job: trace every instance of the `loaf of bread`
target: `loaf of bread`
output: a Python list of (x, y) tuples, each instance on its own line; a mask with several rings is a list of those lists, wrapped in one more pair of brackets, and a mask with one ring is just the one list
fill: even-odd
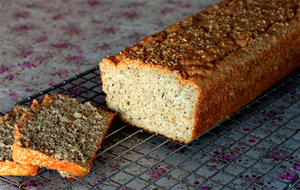
[(5, 114), (5, 116), (1, 117), (0, 118), (0, 175), (7, 175), (28, 176), (33, 176), (37, 174), (39, 170), (39, 167), (30, 165), (31, 164), (24, 164), (24, 165), (16, 163), (12, 158), (12, 147), (14, 140), (15, 128), (14, 126), (18, 124), (20, 120), (22, 115), (27, 111), (27, 108), (20, 106), (15, 106), (13, 110), (13, 112)]
[(20, 122), (16, 127), (15, 132), (15, 141), (13, 144), (13, 151), (12, 155), (14, 160), (22, 164), (29, 164), (58, 170), (62, 176), (69, 177), (77, 176), (82, 177), (88, 174), (97, 151), (100, 147), (103, 140), (112, 121), (116, 114), (105, 111), (94, 107), (89, 103), (81, 104), (76, 99), (72, 99), (61, 95), (46, 95), (42, 103), (38, 104), (36, 100), (34, 100), (30, 110), (23, 115)]
[(172, 25), (160, 32), (145, 38), (138, 43), (124, 50), (117, 55), (108, 57), (99, 64), (103, 83), (103, 90), (107, 94), (106, 101), (109, 108), (114, 111), (118, 112), (122, 120), (133, 125), (154, 133), (158, 133), (177, 141), (188, 143), (237, 111), (300, 65), (300, 0), (226, 0), (220, 3)]

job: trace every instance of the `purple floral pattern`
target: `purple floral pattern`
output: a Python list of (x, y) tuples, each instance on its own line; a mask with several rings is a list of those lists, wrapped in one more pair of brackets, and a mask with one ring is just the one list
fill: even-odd
[(300, 174), (300, 164), (298, 163), (293, 162), (291, 161), (286, 160), (282, 162), (280, 166), (280, 168), (284, 169), (297, 174)]
[(45, 172), (40, 175), (48, 180), (52, 180), (58, 178), (60, 176), (58, 172), (54, 170), (49, 170), (45, 171)]
[(263, 173), (267, 173), (272, 167), (272, 166), (266, 163), (262, 162), (259, 162), (257, 163), (253, 166), (251, 168), (253, 171)]
[(190, 173), (184, 170), (179, 169), (175, 168), (177, 169), (173, 169), (168, 175), (168, 176), (173, 178), (179, 180), (179, 181), (185, 178), (185, 177)]
[(207, 153), (199, 152), (195, 154), (191, 159), (196, 162), (203, 164), (210, 160), (212, 157), (213, 159), (213, 156)]
[(131, 161), (121, 158), (117, 158), (111, 162), (110, 165), (116, 168), (121, 169), (122, 169), (127, 166), (131, 164)]
[(275, 168), (269, 172), (269, 175), (273, 177), (274, 178), (279, 179), (279, 181), (281, 181), (285, 182), (290, 183), (296, 180), (297, 178), (298, 180), (298, 176), (294, 173), (293, 172), (284, 170), (280, 168)]
[(90, 174), (83, 179), (83, 181), (84, 181), (92, 185), (93, 186), (94, 186), (105, 180), (106, 179), (96, 174), (92, 173)]
[(169, 142), (168, 142), (162, 145), (162, 149), (163, 148), (170, 151), (174, 151), (180, 148), (181, 146), (182, 148), (182, 145), (177, 143), (175, 143), (171, 141)]
[(297, 175), (293, 174), (289, 172), (281, 172), (283, 173), (278, 173), (277, 176), (278, 179), (281, 179), (289, 183), (290, 183), (297, 179)]
[(108, 165), (106, 165), (104, 166), (98, 170), (96, 171), (95, 172), (95, 173), (103, 178), (107, 178), (110, 177), (110, 176), (118, 171), (119, 171), (119, 170)]
[(238, 153), (243, 153), (247, 151), (249, 148), (250, 150), (250, 146), (240, 143), (235, 143), (234, 145), (230, 147), (230, 150)]
[(265, 156), (262, 160), (263, 161), (266, 163), (267, 163), (274, 166), (275, 165), (276, 165), (283, 160), (285, 159), (282, 158), (272, 154), (269, 154)]
[(282, 182), (266, 176), (262, 177), (264, 178), (259, 179), (256, 183), (261, 187), (267, 189), (277, 190), (284, 189), (287, 187), (287, 184)]
[(152, 182), (158, 179), (162, 174), (158, 172), (151, 170), (146, 171), (143, 175), (142, 173), (141, 178), (145, 179), (147, 181)]
[(148, 185), (148, 182), (145, 181), (140, 179), (136, 179), (130, 182), (128, 183), (130, 184), (127, 184), (128, 187), (132, 189), (141, 189), (147, 185)]
[(205, 165), (201, 167), (194, 173), (196, 174), (204, 177), (207, 178), (211, 177), (213, 175), (219, 171), (220, 170), (217, 170), (215, 166), (211, 166), (211, 167)]
[(201, 185), (206, 179), (203, 177), (193, 174), (191, 174), (191, 175), (187, 177), (184, 181), (184, 183), (188, 184), (188, 185), (196, 187)]
[(155, 165), (159, 160), (146, 156), (137, 161), (137, 163), (146, 167), (151, 167)]
[(170, 171), (173, 167), (173, 166), (166, 163), (159, 163), (159, 164), (153, 167), (153, 169), (163, 174), (164, 174)]
[(62, 177), (54, 181), (55, 185), (56, 183), (57, 185), (65, 188), (75, 183), (76, 181), (77, 183), (77, 179), (73, 178), (69, 178), (69, 179), (65, 177)]
[(97, 186), (98, 189), (109, 190), (114, 190), (118, 188), (119, 186), (120, 188), (120, 185), (114, 182), (110, 181), (106, 180), (108, 181), (105, 181), (101, 183)]
[(218, 158), (215, 159), (211, 160), (207, 165), (213, 168), (220, 169), (221, 169), (227, 165), (228, 163), (229, 162)]
[(134, 148), (135, 151), (139, 152), (144, 153), (144, 154), (150, 152), (153, 148), (154, 150), (155, 146), (145, 143), (141, 144)]
[(225, 160), (230, 161), (232, 161), (236, 159), (239, 155), (238, 154), (231, 151), (226, 151), (222, 153), (218, 156), (218, 157)]
[(228, 186), (233, 189), (240, 190), (244, 190), (248, 188), (252, 183), (241, 179), (236, 179), (232, 181)]
[(147, 170), (148, 169), (144, 167), (137, 164), (133, 164), (131, 165), (125, 169), (123, 170), (126, 171), (128, 173), (129, 173), (136, 176), (137, 175), (138, 175), (143, 172)]
[(195, 188), (193, 187), (192, 187), (183, 183), (180, 183), (176, 185), (171, 189), (174, 190), (192, 190)]

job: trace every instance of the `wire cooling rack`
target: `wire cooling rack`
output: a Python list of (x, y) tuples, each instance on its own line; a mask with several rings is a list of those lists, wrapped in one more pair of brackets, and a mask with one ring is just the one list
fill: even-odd
[[(36, 177), (0, 176), (0, 189), (68, 189), (72, 190), (79, 189), (145, 189), (149, 190), (160, 189), (211, 189), (215, 190), (220, 189), (226, 190), (235, 189), (300, 189), (300, 101), (300, 69), (297, 70), (244, 108), (234, 114), (211, 130), (187, 145), (183, 145), (158, 135), (152, 134), (117, 121), (111, 127), (100, 150), (97, 155), (89, 175), (81, 179), (73, 178), (69, 179), (61, 177), (56, 171), (43, 168)], [(92, 69), (19, 102), (20, 105), (29, 106), (34, 98), (41, 101), (46, 93), (57, 93), (76, 98), (81, 102), (89, 101), (95, 106), (105, 108), (105, 95), (102, 91), (99, 67)]]

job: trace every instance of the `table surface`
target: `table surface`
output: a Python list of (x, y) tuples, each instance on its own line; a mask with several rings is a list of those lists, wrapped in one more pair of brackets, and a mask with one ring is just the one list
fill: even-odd
[(0, 10), (0, 106), (0, 112), (9, 112), (15, 104), (31, 95), (50, 87), (96, 66), (102, 59), (108, 55), (113, 55), (127, 47), (136, 43), (145, 37), (163, 29), (169, 25), (220, 1), (221, 0), (196, 0), (187, 2), (183, 1), (173, 0), (152, 1), (140, 0), (131, 1), (127, 0), (119, 1), (101, 0), (84, 1), (86, 0), (48, 0), (43, 2), (36, 0), (26, 0), (18, 1), (15, 0), (11, 1), (1, 1)]

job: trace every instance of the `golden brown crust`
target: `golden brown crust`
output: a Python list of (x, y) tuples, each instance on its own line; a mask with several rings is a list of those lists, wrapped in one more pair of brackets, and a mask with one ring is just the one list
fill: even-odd
[(80, 166), (77, 164), (70, 162), (57, 160), (37, 151), (28, 149), (27, 148), (23, 148), (19, 146), (14, 141), (13, 147), (13, 151), (12, 155), (14, 160), (21, 164), (27, 164), (29, 163), (36, 166), (47, 167), (47, 168), (60, 170), (72, 173), (71, 177), (79, 176), (89, 171), (89, 168), (84, 168)]
[(228, 0), (222, 2), (170, 26), (164, 30), (153, 35), (145, 38), (138, 43), (122, 51), (113, 58), (117, 62), (124, 59), (139, 60), (145, 63), (162, 66), (170, 69), (179, 71), (183, 77), (187, 77), (197, 75), (205, 76), (213, 73), (218, 62), (217, 61), (222, 59), (246, 46), (250, 45), (266, 32), (271, 27), (278, 24), (287, 22), (297, 17), (298, 1), (292, 0), (283, 1), (279, 0), (268, 1), (262, 0), (247, 1), (237, 0)]
[(21, 164), (11, 161), (5, 160), (7, 161), (1, 162), (0, 163), (0, 175), (6, 175), (23, 176), (33, 176), (37, 175), (39, 171), (39, 167), (30, 165), (31, 164)]
[(205, 132), (244, 106), (300, 65), (300, 0), (283, 1), (277, 0), (270, 1), (258, 0), (251, 1), (227, 0), (184, 20), (174, 24), (162, 31), (144, 39), (137, 44), (126, 49), (115, 56), (106, 58), (103, 62), (109, 61), (114, 63), (116, 69), (122, 64), (135, 62), (141, 66), (146, 65), (174, 72), (180, 84), (193, 84), (198, 90), (197, 110), (194, 118), (193, 135), (187, 143)]
[(292, 19), (283, 27), (273, 26), (267, 31), (265, 36), (260, 38), (252, 45), (233, 53), (218, 63), (219, 65), (214, 74), (209, 77), (200, 79), (199, 76), (191, 77), (189, 81), (196, 83), (198, 87), (202, 89), (201, 99), (198, 100), (199, 108), (196, 116), (198, 124), (194, 126), (194, 138), (202, 134), (243, 107), (273, 85), (295, 69), (300, 66), (300, 25), (298, 19)]
[[(25, 121), (29, 114), (25, 113), (21, 119), (21, 120), (18, 126), (16, 124), (15, 129), (15, 141), (12, 147), (13, 150), (12, 155), (13, 159), (22, 164), (27, 164), (29, 163), (35, 166), (47, 167), (47, 168), (59, 170), (66, 172), (70, 175), (67, 176), (69, 178), (77, 176), (81, 178), (87, 175), (89, 172), (92, 166), (92, 162), (90, 162), (88, 166), (84, 167), (82, 167), (79, 165), (72, 162), (66, 161), (62, 161), (51, 157), (38, 151), (32, 150), (28, 148), (24, 148), (20, 146), (17, 145), (17, 140), (20, 139), (19, 129), (23, 127), (24, 120)], [(45, 95), (45, 97), (42, 103), (43, 104), (49, 103), (51, 100), (48, 95)], [(39, 106), (36, 100), (34, 100), (32, 105), (30, 109), (32, 110), (38, 106)], [(111, 112), (112, 116), (111, 119), (108, 124), (111, 124), (113, 120), (116, 115), (116, 113), (112, 114)], [(107, 129), (104, 134), (103, 138), (104, 138), (107, 132), (108, 128)], [(96, 151), (93, 157), (92, 161), (93, 161), (96, 155)], [(101, 145), (97, 148), (100, 149)]]

